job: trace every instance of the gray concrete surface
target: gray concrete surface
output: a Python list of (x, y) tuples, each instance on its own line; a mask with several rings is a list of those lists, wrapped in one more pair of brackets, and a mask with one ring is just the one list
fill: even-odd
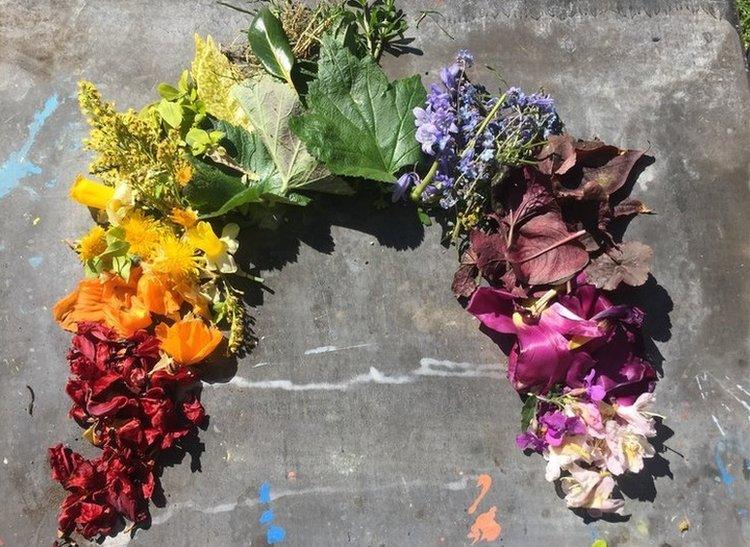
[[(245, 234), (244, 246), (257, 245), (267, 284), (274, 289), (255, 312), (261, 345), (235, 368), (218, 372), (202, 394), (211, 419), (200, 460), (167, 468), (162, 477), (167, 506), (153, 508), (153, 525), (130, 540), (133, 545), (265, 545), (257, 488), (269, 481), (276, 524), (284, 528), (288, 545), (465, 545), (471, 518), (465, 512), (477, 493), (473, 478), (487, 472), (495, 480), (481, 507), (497, 506), (503, 545), (586, 545), (601, 537), (612, 545), (741, 545), (750, 542), (748, 326), (750, 318), (749, 252), (750, 96), (742, 52), (728, 1), (500, 1), (406, 2), (412, 16), (423, 8), (441, 9), (455, 42), (424, 21), (414, 42), (425, 54), (388, 62), (392, 73), (427, 72), (426, 83), (460, 46), (473, 50), (481, 63), (500, 68), (508, 82), (553, 92), (570, 130), (581, 137), (597, 136), (624, 147), (649, 147), (657, 161), (642, 174), (633, 192), (661, 214), (634, 222), (630, 233), (655, 247), (655, 281), (635, 295), (651, 314), (648, 326), (666, 376), (658, 386), (658, 411), (666, 416), (663, 454), (649, 469), (655, 477), (629, 481), (631, 518), (623, 522), (587, 521), (568, 510), (543, 477), (543, 460), (518, 453), (514, 445), (520, 404), (501, 373), (505, 359), (449, 294), (455, 256), (439, 245), (439, 228), (417, 228), (402, 208), (375, 212), (366, 201), (322, 201), (315, 214), (289, 217), (290, 235), (277, 241), (264, 234)], [(78, 427), (67, 417), (65, 352), (70, 338), (51, 321), (49, 307), (81, 277), (80, 266), (61, 240), (79, 235), (90, 224), (85, 211), (64, 199), (70, 182), (88, 163), (79, 141), (86, 132), (73, 97), (77, 78), (90, 78), (121, 106), (139, 106), (151, 98), (156, 82), (175, 80), (192, 56), (192, 32), (210, 33), (227, 43), (248, 21), (210, 1), (0, 1), (0, 370), (0, 545), (49, 545), (63, 491), (50, 480), (44, 450), (60, 440), (85, 451)], [(33, 416), (28, 415), (28, 384), (37, 393)], [(677, 531), (683, 518), (691, 521), (688, 532)], [(122, 535), (107, 544), (127, 544)]]

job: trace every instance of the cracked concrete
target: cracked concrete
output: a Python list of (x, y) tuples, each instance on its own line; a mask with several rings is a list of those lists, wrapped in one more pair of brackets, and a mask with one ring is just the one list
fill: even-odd
[[(113, 545), (264, 545), (258, 487), (269, 482), (273, 510), (289, 545), (465, 545), (472, 518), (465, 513), (478, 491), (473, 478), (486, 472), (494, 481), (480, 508), (497, 507), (504, 545), (586, 545), (601, 537), (611, 545), (736, 545), (750, 542), (749, 442), (750, 390), (748, 367), (750, 234), (750, 90), (729, 0), (441, 1), (405, 1), (411, 16), (423, 9), (440, 9), (454, 41), (427, 20), (421, 23), (415, 44), (424, 54), (387, 61), (393, 75), (420, 72), (427, 84), (459, 47), (473, 50), (482, 66), (499, 68), (506, 82), (551, 91), (571, 132), (582, 137), (598, 136), (621, 147), (647, 147), (656, 160), (641, 176), (633, 192), (660, 214), (634, 221), (628, 234), (655, 247), (654, 281), (632, 295), (647, 309), (654, 354), (666, 374), (658, 387), (658, 412), (667, 416), (664, 453), (650, 468), (656, 478), (625, 481), (632, 516), (626, 522), (586, 521), (569, 511), (543, 476), (544, 461), (518, 453), (513, 443), (521, 405), (501, 375), (506, 361), (449, 294), (455, 255), (439, 246), (439, 228), (421, 229), (402, 207), (374, 211), (369, 200), (324, 199), (308, 213), (291, 215), (283, 238), (258, 233), (253, 258), (273, 291), (254, 311), (260, 346), (232, 370), (217, 371), (202, 395), (211, 419), (200, 460), (168, 466), (162, 477), (167, 505), (152, 508), (153, 527), (107, 541)], [(44, 450), (60, 440), (86, 452), (78, 427), (67, 417), (64, 356), (69, 339), (51, 320), (49, 307), (81, 277), (80, 266), (61, 240), (81, 234), (90, 224), (85, 211), (64, 199), (71, 180), (89, 161), (79, 142), (86, 132), (74, 100), (76, 79), (90, 78), (121, 107), (139, 106), (152, 99), (155, 83), (175, 80), (192, 57), (193, 32), (210, 33), (225, 43), (237, 38), (247, 19), (208, 0), (61, 2), (0, 0), (0, 120), (5, 138), (0, 143), (0, 302), (0, 538), (4, 545), (49, 545), (63, 491), (50, 480)], [(28, 414), (29, 385), (37, 393), (33, 416)], [(476, 77), (491, 85), (495, 76), (482, 67)], [(692, 524), (685, 534), (677, 529), (683, 517)]]

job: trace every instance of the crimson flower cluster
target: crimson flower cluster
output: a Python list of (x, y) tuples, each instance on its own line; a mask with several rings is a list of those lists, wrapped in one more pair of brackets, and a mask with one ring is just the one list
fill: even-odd
[(197, 396), (190, 388), (196, 378), (187, 368), (181, 368), (174, 372), (157, 366), (160, 356), (158, 339), (142, 330), (123, 340), (111, 329), (99, 323), (80, 323), (67, 358), (72, 372), (65, 389), (73, 401), (69, 415), (86, 429), (84, 436), (103, 451), (96, 457), (89, 460), (61, 444), (48, 449), (53, 478), (69, 492), (61, 508), (58, 518), (60, 532), (66, 537), (75, 530), (88, 539), (111, 533), (123, 518), (136, 524), (147, 522), (149, 517), (148, 506), (158, 480), (158, 456), (164, 451), (174, 447), (179, 439), (196, 433), (196, 427), (205, 420), (205, 412)]

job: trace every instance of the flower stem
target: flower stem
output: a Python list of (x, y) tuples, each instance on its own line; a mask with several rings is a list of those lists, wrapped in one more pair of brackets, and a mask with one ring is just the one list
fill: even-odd
[(439, 165), (438, 160), (435, 160), (432, 165), (430, 169), (423, 179), (420, 184), (413, 189), (410, 195), (411, 199), (416, 202), (420, 200), (422, 194), (425, 189), (431, 182), (437, 172)]

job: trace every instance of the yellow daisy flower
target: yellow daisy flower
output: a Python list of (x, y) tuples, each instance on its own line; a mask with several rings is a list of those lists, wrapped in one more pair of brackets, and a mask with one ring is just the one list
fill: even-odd
[(195, 256), (196, 251), (195, 247), (188, 242), (179, 238), (173, 232), (165, 232), (160, 238), (154, 249), (148, 268), (152, 272), (166, 275), (177, 281), (196, 276), (199, 268), (199, 257)]
[(122, 220), (121, 225), (124, 231), (124, 238), (130, 245), (130, 253), (137, 255), (143, 259), (147, 259), (150, 257), (160, 240), (162, 233), (165, 232), (165, 227), (155, 220), (147, 216), (141, 211), (135, 210), (130, 213)]
[(106, 231), (99, 225), (93, 227), (90, 231), (79, 240), (77, 250), (79, 256), (82, 261), (86, 261), (95, 258), (105, 251), (107, 247), (106, 238)]

